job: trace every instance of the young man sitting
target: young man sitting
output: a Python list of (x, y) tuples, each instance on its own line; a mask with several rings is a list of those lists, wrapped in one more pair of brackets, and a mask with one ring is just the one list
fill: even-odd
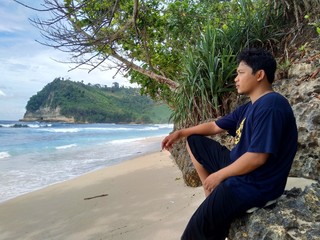
[[(281, 95), (272, 90), (272, 84), (274, 80), (276, 68), (276, 62), (272, 55), (263, 49), (247, 49), (240, 53), (237, 58), (238, 62), (237, 75), (235, 79), (235, 85), (238, 93), (248, 95), (251, 101), (239, 107), (233, 112), (215, 121), (176, 131), (166, 137), (162, 143), (162, 148), (170, 149), (174, 143), (183, 137), (187, 137), (187, 149), (196, 170), (202, 182), (206, 198), (193, 215), (190, 220), (181, 238), (185, 240), (203, 240), (207, 239), (224, 240), (227, 236), (231, 222), (238, 216), (255, 207), (262, 207), (280, 197), (284, 190), (289, 172), (297, 149), (297, 129), (294, 114), (287, 100)], [(228, 133), (235, 137), (235, 146), (231, 151), (217, 142), (205, 136), (218, 134), (224, 131), (228, 131)]]

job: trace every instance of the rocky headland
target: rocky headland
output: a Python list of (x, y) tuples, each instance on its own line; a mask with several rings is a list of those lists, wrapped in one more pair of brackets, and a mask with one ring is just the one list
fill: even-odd
[(45, 107), (41, 107), (37, 110), (33, 112), (29, 111), (26, 112), (24, 116), (20, 121), (30, 122), (34, 121), (47, 122), (58, 122), (75, 123), (75, 121), (74, 117), (67, 117), (62, 114), (61, 115), (61, 111), (60, 107), (52, 108), (51, 108), (47, 106)]

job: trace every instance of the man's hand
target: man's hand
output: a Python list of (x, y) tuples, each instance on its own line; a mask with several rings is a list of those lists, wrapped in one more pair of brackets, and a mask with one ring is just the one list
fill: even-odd
[(172, 148), (173, 144), (177, 142), (181, 137), (180, 131), (176, 131), (172, 133), (166, 137), (164, 139), (162, 142), (162, 149), (170, 150)]
[(217, 126), (215, 122), (207, 122), (196, 126), (178, 130), (172, 133), (165, 138), (162, 142), (162, 149), (166, 149), (167, 150), (171, 149), (174, 143), (175, 143), (182, 138), (187, 137), (193, 134), (197, 134), (205, 136), (218, 134), (219, 133), (223, 132), (224, 130)]
[(205, 180), (203, 183), (203, 186), (206, 191), (211, 192), (224, 180), (220, 175), (219, 172), (215, 172), (215, 173), (210, 174)]

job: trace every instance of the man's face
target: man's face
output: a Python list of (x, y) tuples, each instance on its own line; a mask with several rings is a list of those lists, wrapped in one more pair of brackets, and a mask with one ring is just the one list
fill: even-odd
[(241, 94), (249, 95), (255, 90), (258, 83), (257, 79), (256, 74), (253, 74), (252, 69), (252, 68), (248, 66), (245, 62), (241, 61), (238, 66), (237, 71), (237, 75), (235, 79), (235, 83), (236, 87), (238, 93)]

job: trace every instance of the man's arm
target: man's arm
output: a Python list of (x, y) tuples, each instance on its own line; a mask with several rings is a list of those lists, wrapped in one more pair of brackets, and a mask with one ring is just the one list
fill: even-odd
[(248, 152), (244, 154), (234, 162), (228, 166), (219, 170), (219, 171), (213, 173), (207, 177), (203, 184), (204, 188), (209, 191), (211, 191), (224, 180), (232, 176), (237, 176), (246, 174), (250, 172), (251, 172), (264, 164), (267, 160), (270, 154), (266, 153), (258, 153)]
[(167, 136), (162, 142), (162, 149), (170, 149), (173, 145), (176, 142), (180, 139), (195, 134), (203, 135), (205, 136), (214, 135), (222, 132), (226, 130), (220, 128), (215, 122), (209, 122), (207, 123), (199, 124), (199, 125), (192, 127), (179, 130), (176, 131)]

